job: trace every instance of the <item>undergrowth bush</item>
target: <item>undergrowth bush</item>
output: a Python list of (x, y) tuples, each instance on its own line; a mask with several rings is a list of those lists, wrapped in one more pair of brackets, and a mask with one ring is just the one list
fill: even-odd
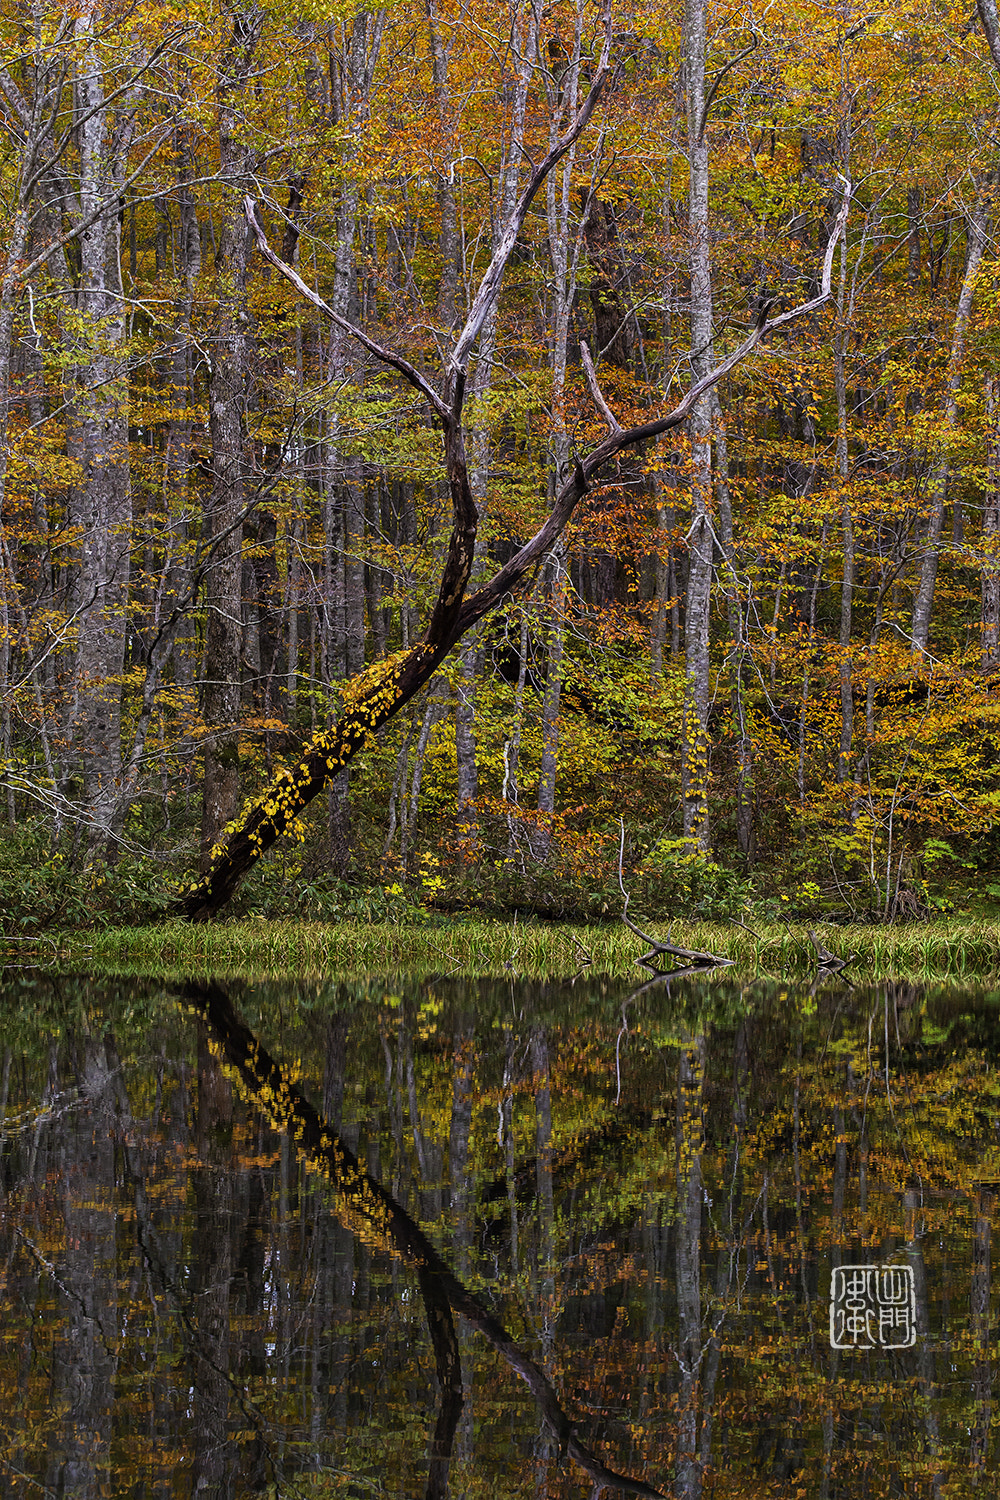
[(50, 929), (73, 930), (155, 920), (168, 914), (174, 905), (176, 873), (167, 860), (123, 851), (113, 865), (96, 865), (87, 869), (79, 856), (74, 861), (71, 848), (52, 848), (49, 830), (37, 821), (6, 830), (0, 842), (0, 929), (7, 936), (32, 936)]
[[(447, 904), (500, 913), (522, 910), (553, 918), (599, 921), (620, 916), (624, 903), (619, 873), (619, 829), (610, 829), (582, 836), (557, 824), (547, 830), (544, 849), (537, 820), (521, 817), (512, 834), (509, 820), (500, 830), (485, 824), (483, 841), (475, 856), (450, 860), (437, 899)], [(621, 872), (633, 916), (661, 920), (682, 916), (693, 919), (726, 919), (749, 911), (754, 901), (754, 886), (748, 878), (722, 866), (698, 849), (694, 841), (640, 833), (627, 840)]]

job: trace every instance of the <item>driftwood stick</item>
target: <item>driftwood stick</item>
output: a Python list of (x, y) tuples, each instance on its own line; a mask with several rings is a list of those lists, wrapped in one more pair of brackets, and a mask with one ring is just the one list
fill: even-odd
[(691, 971), (723, 966), (732, 966), (733, 960), (707, 952), (688, 949), (671, 943), (658, 940), (642, 930), (628, 917), (629, 895), (625, 889), (623, 879), (623, 861), (625, 834), (623, 817), (620, 821), (621, 832), (618, 871), (619, 884), (623, 899), (622, 920), (631, 931), (650, 947), (648, 951), (635, 962), (648, 969), (657, 977), (669, 977), (671, 972), (660, 969), (652, 960), (662, 955), (683, 960), (685, 968)]
[(857, 955), (853, 953), (844, 958), (834, 953), (823, 945), (811, 929), (806, 929), (815, 951), (817, 967), (828, 972), (838, 972), (847, 967)]

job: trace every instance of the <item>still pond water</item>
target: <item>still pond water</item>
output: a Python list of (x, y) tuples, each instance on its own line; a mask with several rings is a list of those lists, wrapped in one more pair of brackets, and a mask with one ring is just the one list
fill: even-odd
[(964, 1496), (995, 1493), (998, 1439), (993, 1223), (1000, 1203), (1000, 992), (894, 984), (855, 989), (835, 980), (810, 992), (771, 982), (674, 982), (640, 990), (583, 975), (572, 983), (392, 979), (298, 984), (104, 982), (7, 977), (0, 998), (0, 1489), (2, 1497), (469, 1496), (587, 1497), (601, 1492), (726, 1497)]

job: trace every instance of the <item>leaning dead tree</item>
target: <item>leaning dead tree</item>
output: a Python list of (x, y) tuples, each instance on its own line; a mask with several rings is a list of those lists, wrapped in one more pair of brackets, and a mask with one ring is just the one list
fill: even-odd
[(500, 291), (504, 273), (532, 203), (546, 179), (584, 131), (609, 80), (611, 30), (608, 10), (602, 55), (587, 96), (565, 133), (535, 168), (507, 220), (463, 326), (445, 362), (440, 390), (402, 355), (388, 349), (335, 312), (270, 247), (252, 199), (246, 199), (246, 214), (262, 255), (319, 311), (376, 359), (396, 371), (419, 392), (440, 424), (445, 464), (452, 503), (452, 526), (436, 602), (421, 641), (368, 668), (346, 684), (338, 722), (306, 744), (296, 764), (279, 771), (262, 794), (252, 801), (213, 850), (208, 873), (180, 897), (179, 910), (194, 922), (211, 920), (229, 900), (248, 871), (297, 820), (301, 812), (430, 678), (459, 639), (474, 625), (516, 591), (555, 544), (577, 506), (609, 461), (624, 449), (656, 438), (683, 423), (703, 394), (721, 380), (767, 336), (829, 300), (834, 251), (846, 225), (851, 186), (845, 181), (843, 200), (826, 249), (819, 295), (770, 319), (767, 306), (739, 347), (706, 376), (693, 383), (681, 401), (668, 413), (637, 426), (622, 428), (601, 396), (597, 403), (611, 429), (608, 436), (575, 466), (559, 489), (543, 526), (484, 585), (466, 597), (475, 549), (479, 513), (469, 484), (464, 413), (468, 368), (474, 347)]

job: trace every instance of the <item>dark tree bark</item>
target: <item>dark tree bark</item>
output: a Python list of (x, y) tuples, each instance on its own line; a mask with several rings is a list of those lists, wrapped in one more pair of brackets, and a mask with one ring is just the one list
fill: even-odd
[(677, 1358), (680, 1371), (676, 1450), (675, 1491), (676, 1500), (700, 1500), (702, 1471), (698, 1455), (698, 1412), (703, 1354), (701, 1292), (701, 1215), (703, 1192), (701, 1163), (704, 1135), (702, 1095), (706, 1055), (705, 1038), (698, 1035), (682, 1048), (679, 1057), (676, 1133), (677, 1153), (677, 1202), (676, 1277), (678, 1313), (678, 1339)]
[(583, 232), (591, 273), (589, 293), (595, 323), (594, 356), (623, 369), (630, 367), (629, 310), (626, 298), (622, 296), (623, 269), (619, 247), (617, 223), (613, 206), (601, 200), (597, 193), (585, 191), (582, 207), (585, 213)]
[(220, 173), (230, 191), (218, 240), (217, 271), (219, 286), (218, 325), (209, 380), (209, 418), (213, 476), (208, 523), (217, 544), (205, 589), (207, 628), (203, 714), (209, 732), (205, 743), (201, 843), (202, 871), (210, 867), (214, 847), (227, 823), (236, 815), (239, 798), (238, 725), (241, 704), (242, 608), (242, 516), (245, 503), (245, 415), (248, 348), (246, 277), (251, 242), (248, 227), (238, 205), (246, 188), (250, 154), (240, 134), (240, 98), (244, 94), (262, 23), (262, 13), (255, 7), (233, 13), (231, 39), (221, 62), (218, 86)]
[(51, 1443), (50, 1482), (55, 1493), (78, 1500), (94, 1500), (106, 1493), (112, 1464), (112, 1411), (116, 1372), (115, 1331), (120, 1312), (115, 1267), (115, 1152), (112, 1127), (113, 1089), (112, 1071), (104, 1038), (88, 1035), (77, 1038), (78, 1109), (75, 1126), (68, 1131), (60, 1174), (65, 1193), (66, 1250), (62, 1268), (61, 1290), (66, 1310), (65, 1333), (53, 1351), (53, 1408), (61, 1414)]
[[(968, 217), (968, 249), (964, 277), (956, 311), (947, 373), (943, 416), (946, 432), (954, 431), (959, 419), (959, 399), (966, 338), (979, 271), (987, 241), (989, 210), (989, 194), (980, 190), (974, 209)], [(919, 579), (914, 601), (911, 628), (911, 648), (916, 655), (927, 655), (934, 592), (941, 549), (941, 539), (951, 466), (950, 455), (942, 450), (928, 479), (929, 512)]]

